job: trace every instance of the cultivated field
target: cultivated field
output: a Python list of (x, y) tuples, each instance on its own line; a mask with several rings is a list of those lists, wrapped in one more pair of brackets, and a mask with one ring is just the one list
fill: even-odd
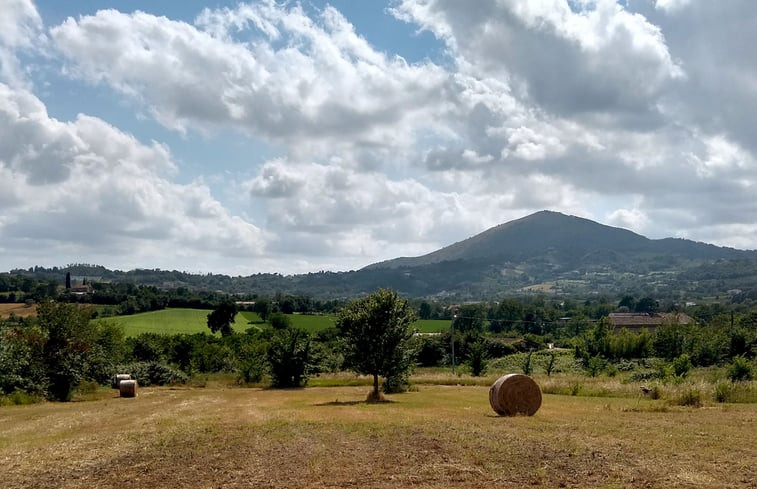
[(699, 409), (678, 407), (660, 408), (660, 401), (545, 395), (541, 410), (533, 417), (500, 418), (488, 406), (488, 389), (484, 386), (420, 386), (419, 391), (392, 396), (390, 404), (363, 404), (366, 386), (270, 390), (209, 387), (142, 389), (136, 399), (119, 399), (110, 391), (102, 391), (96, 401), (0, 407), (0, 479), (6, 488), (147, 488), (324, 488), (569, 487), (734, 488), (757, 487), (757, 405), (708, 405)]

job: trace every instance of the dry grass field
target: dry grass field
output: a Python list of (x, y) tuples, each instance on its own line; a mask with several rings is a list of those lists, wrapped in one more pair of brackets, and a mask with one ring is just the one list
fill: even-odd
[(757, 407), (753, 405), (707, 405), (703, 408), (663, 407), (660, 400), (545, 395), (542, 407), (533, 417), (497, 418), (488, 405), (488, 389), (481, 386), (420, 386), (418, 391), (389, 397), (393, 402), (369, 405), (362, 402), (367, 387), (319, 387), (295, 390), (266, 390), (243, 388), (208, 388), (143, 388), (136, 399), (120, 399), (111, 391), (102, 391), (89, 401), (0, 407), (0, 485), (9, 488), (314, 488), (577, 487), (728, 488), (757, 487)]
[(4, 303), (0, 305), (0, 319), (6, 319), (12, 314), (18, 317), (25, 317), (36, 316), (36, 305), (27, 306), (26, 304), (20, 303)]

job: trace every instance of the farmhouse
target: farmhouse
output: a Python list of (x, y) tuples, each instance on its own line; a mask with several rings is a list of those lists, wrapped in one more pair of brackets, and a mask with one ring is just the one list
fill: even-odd
[(89, 294), (93, 292), (93, 287), (89, 284), (84, 284), (80, 285), (73, 285), (70, 289), (72, 293), (76, 295), (80, 295)]
[(639, 332), (643, 329), (647, 329), (649, 332), (653, 332), (657, 327), (663, 324), (691, 324), (695, 322), (693, 318), (684, 313), (624, 313), (610, 313), (608, 318), (614, 330), (617, 332), (624, 328), (632, 332)]

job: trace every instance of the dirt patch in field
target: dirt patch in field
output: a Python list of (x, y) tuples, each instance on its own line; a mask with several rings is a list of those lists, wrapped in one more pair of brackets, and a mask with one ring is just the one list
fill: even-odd
[(29, 305), (18, 303), (10, 303), (6, 304), (0, 304), (0, 319), (6, 319), (12, 315), (14, 315), (17, 317), (29, 317), (36, 316), (37, 312), (37, 308), (36, 305)]

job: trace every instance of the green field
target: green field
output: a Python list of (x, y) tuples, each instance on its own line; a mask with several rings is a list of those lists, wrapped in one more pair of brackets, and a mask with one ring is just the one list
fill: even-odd
[(413, 325), (413, 327), (418, 329), (419, 332), (424, 333), (435, 333), (449, 331), (450, 329), (450, 320), (429, 320), (431, 319), (424, 320), (422, 319), (417, 321)]
[[(177, 334), (209, 333), (210, 331), (207, 325), (207, 316), (211, 310), (175, 308), (160, 310), (126, 316), (119, 316), (100, 319), (102, 321), (116, 323), (123, 326), (126, 337), (134, 336), (144, 333), (153, 333), (170, 335)], [(233, 326), (235, 331), (242, 332), (251, 326), (247, 317), (238, 315)]]
[[(208, 333), (207, 316), (211, 310), (172, 308), (161, 310), (125, 316), (108, 317), (100, 320), (117, 323), (123, 326), (126, 336), (135, 336), (142, 333), (173, 334), (190, 334), (203, 332)], [(289, 314), (288, 316), (293, 326), (314, 333), (335, 325), (336, 316), (326, 315)], [(233, 327), (235, 331), (242, 332), (252, 326), (266, 327), (256, 312), (242, 311), (237, 316)], [(449, 321), (443, 320), (418, 320), (413, 326), (421, 332), (427, 333), (445, 331), (449, 329)]]

